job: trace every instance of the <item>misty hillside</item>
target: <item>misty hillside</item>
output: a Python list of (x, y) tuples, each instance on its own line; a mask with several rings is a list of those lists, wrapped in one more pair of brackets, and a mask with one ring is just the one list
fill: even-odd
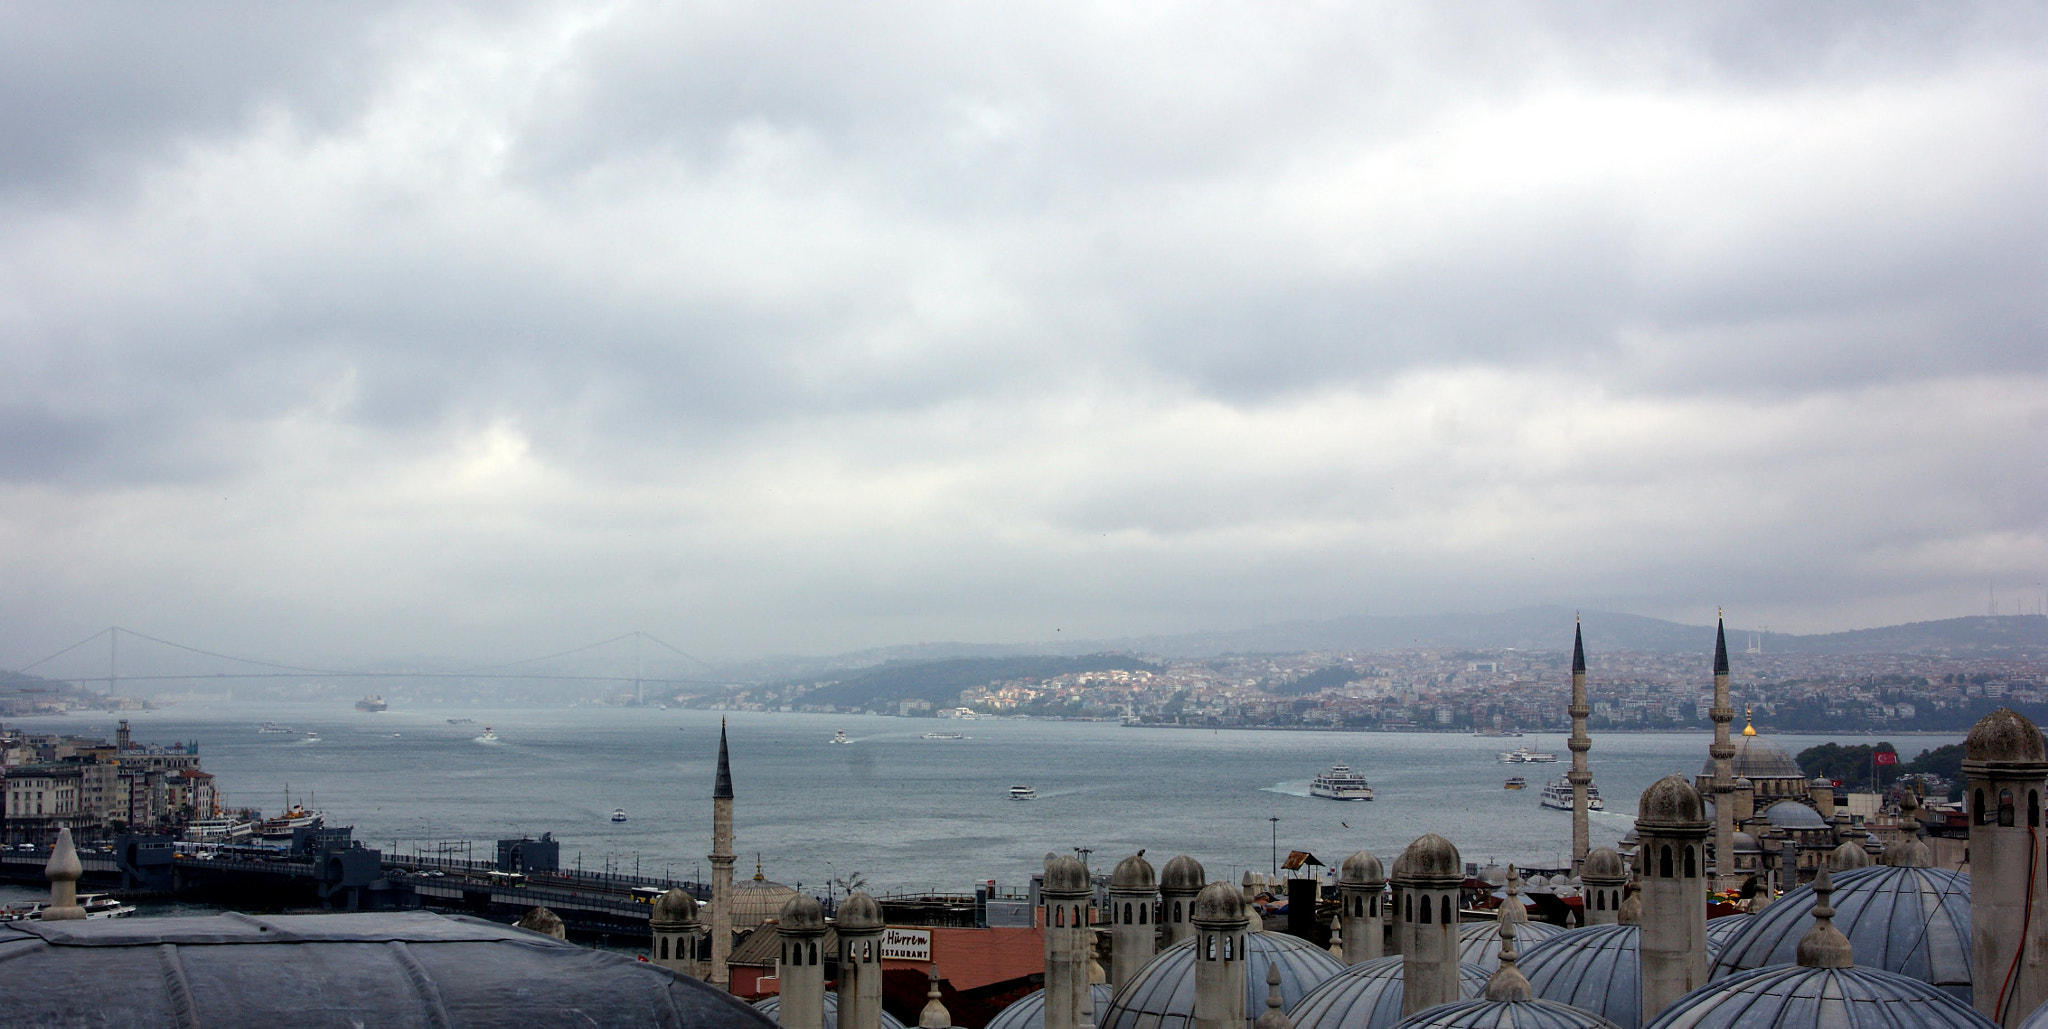
[(1126, 654), (1098, 654), (1076, 657), (1013, 656), (998, 658), (968, 658), (922, 662), (895, 661), (863, 670), (837, 682), (806, 693), (803, 703), (848, 706), (888, 707), (904, 700), (925, 700), (937, 707), (954, 706), (962, 690), (1013, 679), (1039, 680), (1077, 672), (1115, 670), (1160, 670), (1158, 666)]

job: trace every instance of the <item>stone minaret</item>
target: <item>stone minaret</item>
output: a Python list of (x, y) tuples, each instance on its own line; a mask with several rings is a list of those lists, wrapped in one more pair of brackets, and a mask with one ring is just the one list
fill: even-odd
[(780, 938), (780, 1003), (777, 1014), (779, 1024), (787, 1029), (824, 1029), (824, 957), (819, 950), (826, 928), (822, 906), (815, 897), (800, 894), (787, 901), (781, 910), (776, 930)]
[(1153, 866), (1143, 858), (1144, 850), (1119, 861), (1113, 870), (1109, 892), (1112, 929), (1111, 971), (1109, 981), (1113, 989), (1120, 989), (1153, 957), (1156, 937), (1154, 912), (1158, 909), (1159, 890)]
[(1073, 1029), (1092, 1018), (1093, 1009), (1088, 964), (1092, 949), (1092, 932), (1086, 919), (1093, 893), (1086, 867), (1073, 856), (1051, 856), (1045, 863), (1041, 889), (1045, 960), (1043, 1029)]
[(867, 892), (855, 891), (839, 906), (836, 926), (840, 945), (837, 1020), (838, 1029), (881, 1029), (883, 991), (882, 940), (885, 924), (879, 905)]
[(1575, 874), (1580, 871), (1590, 849), (1589, 806), (1588, 787), (1593, 780), (1587, 763), (1587, 754), (1592, 745), (1587, 732), (1587, 720), (1590, 714), (1586, 689), (1587, 670), (1581, 627), (1575, 622), (1575, 634), (1571, 676), (1571, 697), (1568, 712), (1571, 722), (1571, 735), (1568, 741), (1572, 765), (1567, 777), (1573, 789), (1572, 869)]
[(1392, 874), (1396, 942), (1403, 959), (1403, 1017), (1439, 1004), (1458, 1000), (1459, 892), (1465, 877), (1462, 859), (1452, 842), (1432, 832), (1414, 840), (1394, 863)]
[(1161, 871), (1161, 887), (1162, 901), (1159, 919), (1165, 927), (1161, 947), (1169, 946), (1191, 936), (1193, 932), (1189, 919), (1193, 902), (1206, 884), (1205, 871), (1199, 862), (1187, 855), (1183, 854), (1170, 860)]
[(733, 815), (734, 794), (730, 768), (725, 724), (722, 719), (717, 768), (713, 794), (714, 806), (713, 846), (708, 858), (713, 870), (710, 927), (710, 964), (707, 981), (722, 990), (730, 990), (730, 973), (728, 962), (732, 945), (732, 914), (734, 850)]
[(1603, 847), (1590, 851), (1580, 873), (1583, 906), (1582, 911), (1583, 925), (1617, 924), (1623, 900), (1624, 887), (1627, 880), (1627, 869), (1619, 853), (1611, 848)]
[(1708, 970), (1705, 916), (1707, 887), (1705, 849), (1708, 828), (1700, 795), (1682, 776), (1670, 775), (1653, 784), (1640, 797), (1636, 829), (1639, 837), (1637, 879), (1641, 892), (1640, 1011), (1645, 1024), (1686, 993), (1706, 983)]
[(1343, 948), (1342, 959), (1347, 966), (1383, 956), (1384, 937), (1382, 909), (1385, 881), (1382, 863), (1369, 851), (1359, 850), (1341, 862), (1338, 887)]
[(51, 885), (51, 900), (39, 915), (43, 921), (82, 920), (88, 916), (76, 900), (76, 884), (82, 874), (83, 868), (74, 846), (70, 828), (60, 828), (51, 856), (46, 864), (45, 873)]
[[(1192, 904), (1191, 920), (1195, 936), (1195, 988), (1192, 1029), (1243, 1029), (1246, 1021), (1246, 952), (1250, 914), (1240, 888), (1224, 881), (1207, 885)], [(1055, 1029), (1048, 1020), (1046, 1029)]]
[(2048, 887), (2039, 857), (2043, 790), (2048, 788), (2048, 755), (2036, 724), (2010, 709), (2000, 708), (1981, 719), (1966, 737), (1963, 767), (1970, 818), (1969, 839), (1973, 1001), (1978, 1012), (2011, 1029), (2048, 999)]
[(650, 916), (651, 951), (649, 957), (652, 962), (685, 975), (696, 977), (701, 973), (697, 963), (697, 949), (702, 930), (697, 901), (683, 890), (676, 888), (666, 892), (654, 902)]
[[(1734, 716), (1730, 691), (1730, 672), (1725, 639), (1725, 623), (1717, 612), (1717, 629), (1713, 671), (1714, 701), (1709, 713), (1714, 725), (1715, 738), (1710, 747), (1710, 755), (1714, 763), (1712, 790), (1715, 809), (1714, 839), (1715, 853), (1715, 871), (1721, 878), (1721, 887), (1726, 888), (1734, 875), (1733, 843), (1734, 825), (1732, 760), (1735, 750), (1730, 735), (1730, 725)], [(1647, 1022), (1652, 1012), (1645, 1008), (1644, 1018)]]

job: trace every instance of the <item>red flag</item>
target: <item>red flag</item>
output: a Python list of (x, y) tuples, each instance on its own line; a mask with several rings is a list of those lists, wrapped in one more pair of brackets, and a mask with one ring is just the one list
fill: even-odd
[(1895, 751), (1880, 751), (1875, 753), (1874, 758), (1875, 765), (1896, 765), (1898, 756)]

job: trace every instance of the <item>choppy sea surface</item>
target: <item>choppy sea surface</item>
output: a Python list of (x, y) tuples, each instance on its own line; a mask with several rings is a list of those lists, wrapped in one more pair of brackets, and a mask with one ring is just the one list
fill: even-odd
[[(1212, 879), (1271, 868), (1276, 853), (1305, 849), (1330, 865), (1362, 847), (1390, 862), (1414, 837), (1431, 830), (1452, 839), (1467, 861), (1567, 865), (1571, 816), (1538, 806), (1540, 785), (1570, 767), (1562, 734), (1505, 739), (1446, 734), (1123, 728), (1113, 724), (990, 719), (963, 721), (838, 715), (738, 713), (729, 715), (740, 876), (753, 875), (756, 854), (767, 878), (823, 890), (827, 880), (862, 876), (871, 890), (965, 892), (984, 879), (1021, 888), (1048, 852), (1088, 848), (1099, 871), (1142, 847), (1156, 865), (1182, 851), (1201, 860)], [(285, 798), (313, 803), (373, 847), (428, 851), (465, 841), (484, 859), (497, 837), (554, 833), (567, 864), (683, 880), (707, 874), (719, 712), (627, 708), (496, 709), (482, 707), (355, 712), (348, 704), (188, 703), (128, 716), (138, 742), (196, 741), (228, 804), (276, 811)], [(1610, 807), (1591, 819), (1594, 845), (1612, 843), (1628, 830), (1639, 791), (1663, 775), (1701, 769), (1709, 734), (1595, 734), (1589, 765)], [(1309, 779), (1339, 761), (1366, 775), (1378, 795), (1373, 802), (1337, 802), (1309, 797)], [(22, 720), (24, 729), (113, 734), (113, 719), (99, 713)], [(1496, 755), (1518, 745), (1558, 754), (1557, 764), (1502, 765)], [(1893, 741), (1908, 757), (1961, 737), (1917, 736)], [(1830, 736), (1770, 737), (1793, 754)], [(1032, 784), (1038, 800), (1009, 800), (1012, 784)], [(264, 720), (289, 724), (295, 735), (258, 733)], [(1529, 778), (1526, 791), (1502, 788), (1515, 773)], [(964, 733), (965, 740), (924, 739), (933, 731)], [(852, 743), (829, 742), (842, 729)]]

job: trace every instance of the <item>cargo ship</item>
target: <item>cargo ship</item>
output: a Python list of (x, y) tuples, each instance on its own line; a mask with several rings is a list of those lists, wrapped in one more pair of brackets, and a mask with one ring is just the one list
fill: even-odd
[(355, 707), (358, 711), (367, 712), (381, 712), (388, 709), (388, 705), (381, 695), (373, 695), (365, 697), (355, 703)]

